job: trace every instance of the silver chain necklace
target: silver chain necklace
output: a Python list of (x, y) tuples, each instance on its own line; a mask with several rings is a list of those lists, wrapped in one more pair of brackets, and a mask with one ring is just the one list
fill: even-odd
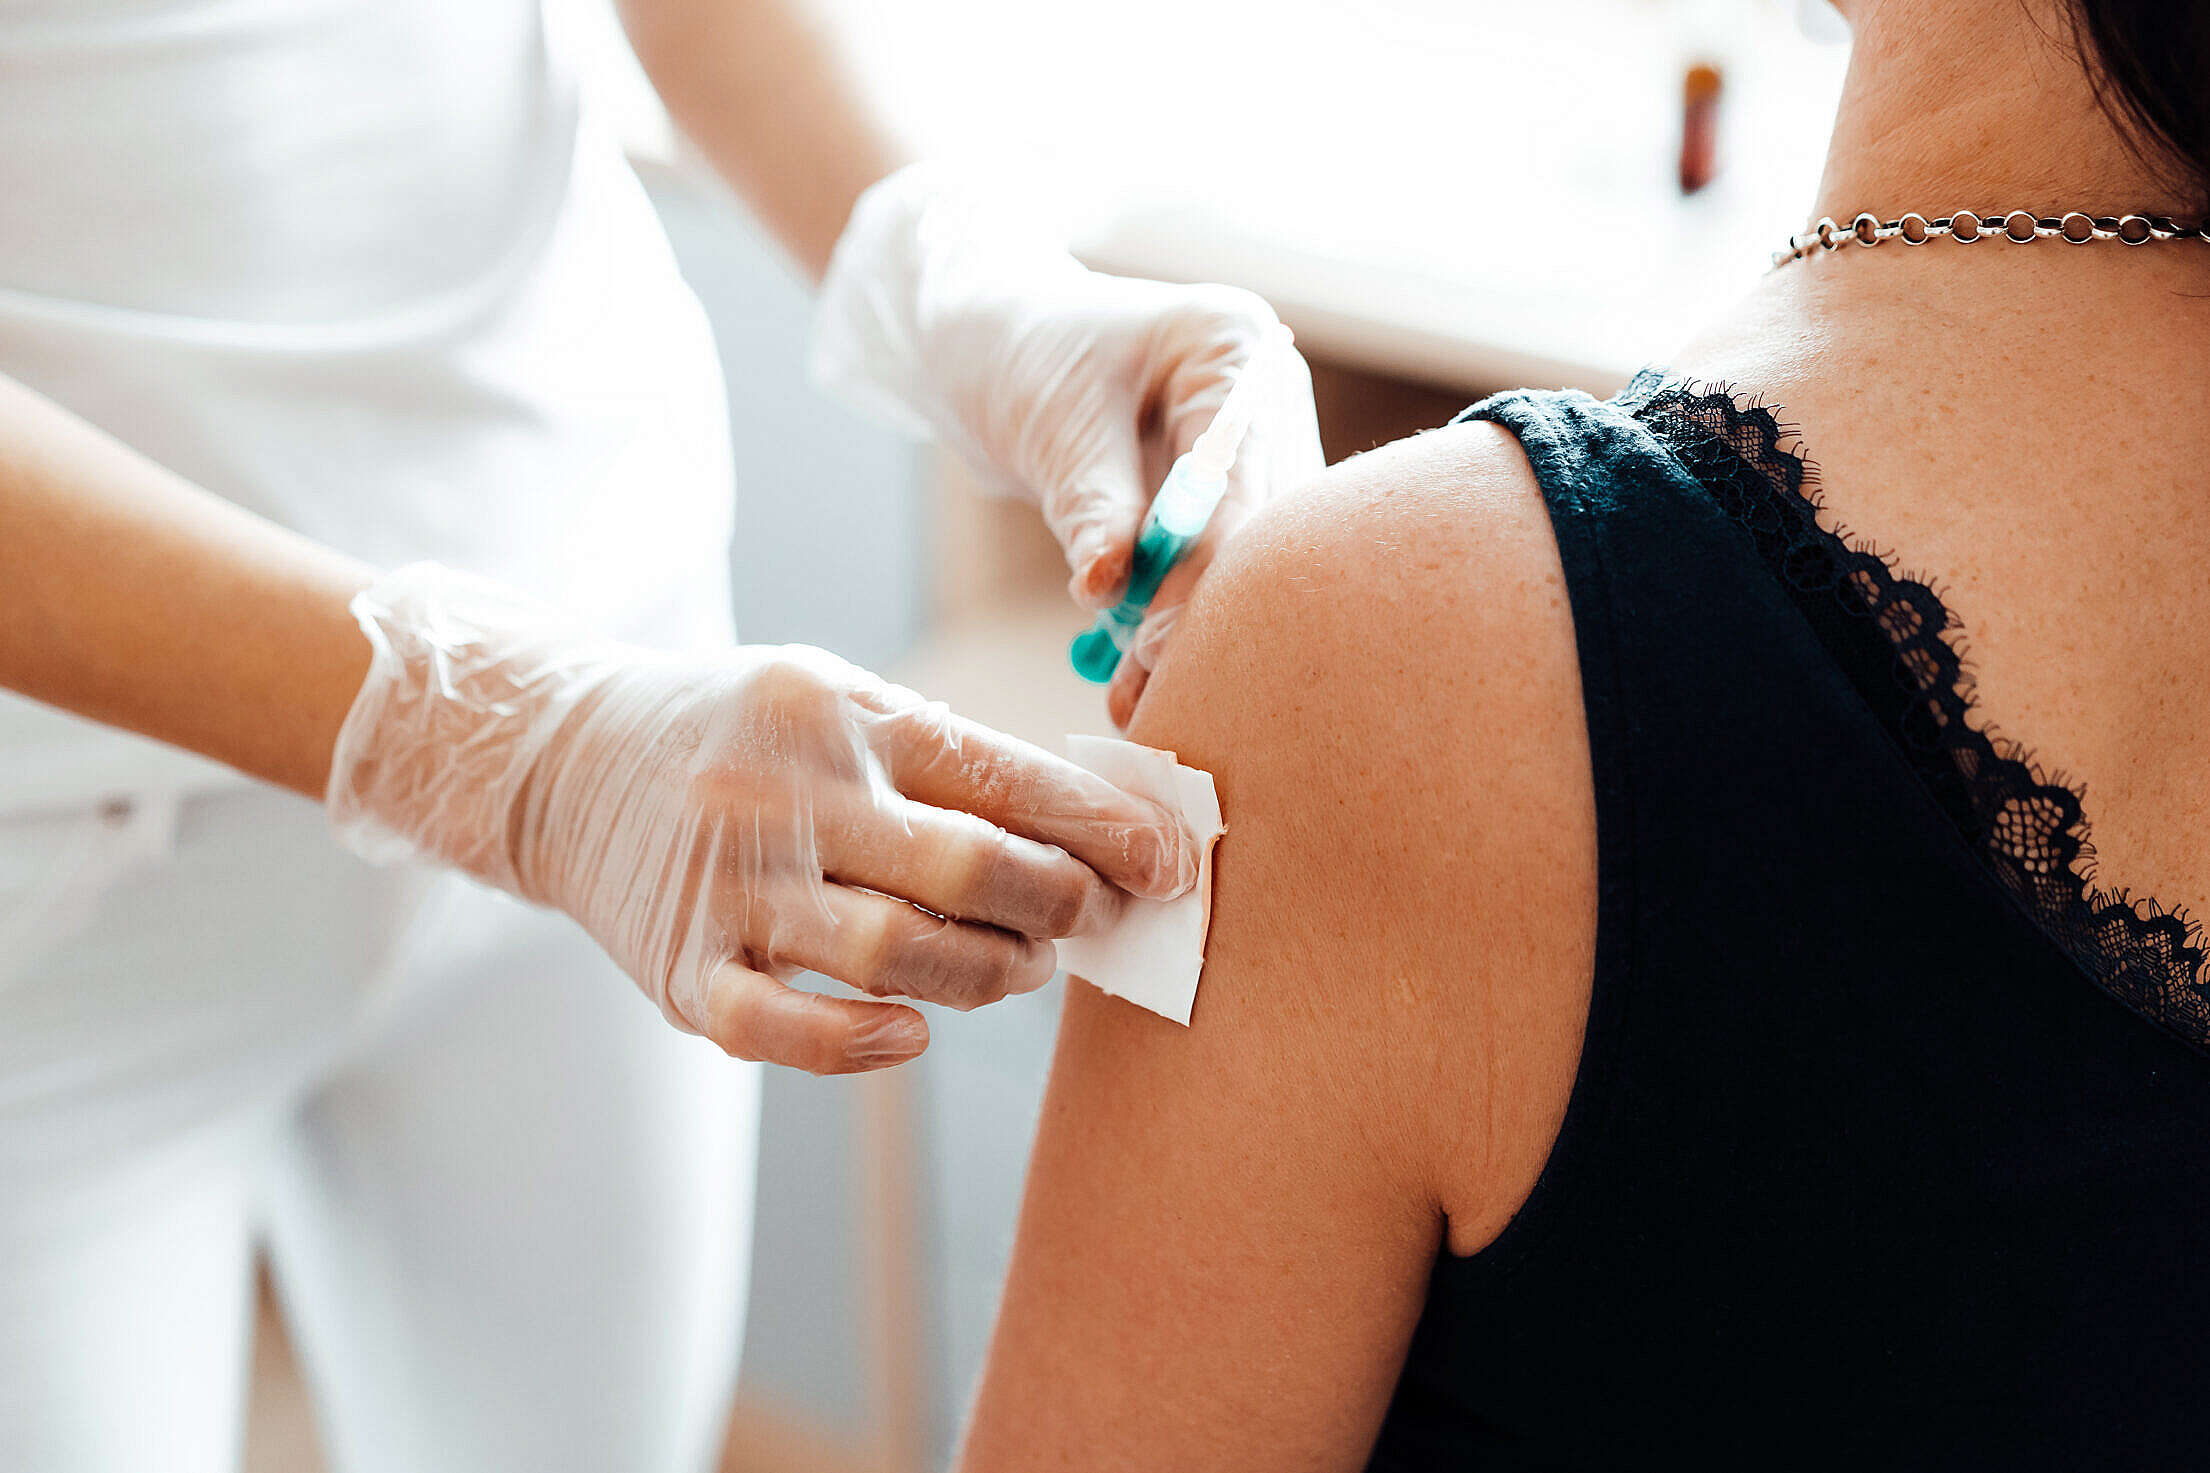
[(2056, 237), (2077, 245), (2114, 239), (2135, 247), (2155, 241), (2186, 240), (2210, 244), (2210, 221), (2188, 226), (2161, 215), (2092, 216), (2076, 211), (2052, 218), (2021, 210), (1995, 216), (1960, 210), (1934, 220), (1913, 212), (1887, 222), (1870, 213), (1860, 213), (1846, 226), (1824, 216), (1807, 231), (1789, 237), (1787, 248), (1773, 253), (1772, 263), (1775, 268), (1818, 252), (1830, 252), (1851, 244), (1872, 248), (1894, 238), (1914, 247), (1942, 235), (1966, 245), (1996, 236), (2020, 244)]

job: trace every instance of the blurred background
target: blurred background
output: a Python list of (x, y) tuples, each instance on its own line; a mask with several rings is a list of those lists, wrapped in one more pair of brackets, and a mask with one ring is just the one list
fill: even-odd
[[(1113, 0), (824, 0), (921, 148), (967, 156), (1070, 224), (1092, 265), (1136, 275), (1242, 284), (1271, 299), (1311, 360), (1330, 460), (1432, 425), (1491, 390), (1532, 382), (1611, 392), (1754, 278), (1810, 200), (1846, 53), (1827, 15), (1799, 25), (1794, 0)], [(616, 122), (714, 326), (727, 375), (738, 472), (737, 624), (744, 639), (821, 644), (987, 722), (1055, 748), (1070, 731), (1105, 731), (1101, 697), (1067, 671), (1064, 648), (1082, 620), (1063, 596), (1064, 566), (1034, 514), (981, 500), (958, 465), (870, 426), (809, 390), (803, 371), (809, 304), (799, 275), (673, 135), (602, 0), (548, 0), (559, 39), (584, 61), (594, 105)], [(887, 1076), (822, 1081), (772, 1070), (767, 1081), (751, 1296), (743, 1373), (725, 1468), (760, 1473), (910, 1473), (946, 1462), (986, 1344), (1060, 1002), (1057, 987), (970, 1016), (937, 1016), (929, 1054)], [(275, 1317), (264, 1307), (248, 1454), (255, 1473), (318, 1469), (309, 1410)]]

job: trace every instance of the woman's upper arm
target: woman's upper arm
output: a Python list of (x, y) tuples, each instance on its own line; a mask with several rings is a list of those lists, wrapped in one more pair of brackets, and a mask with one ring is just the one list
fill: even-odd
[(1187, 1030), (1080, 984), (1070, 988), (1006, 1295), (962, 1464), (966, 1470), (1360, 1468), (1396, 1381), (1438, 1247), (1484, 1242), (1524, 1197), (1554, 1135), (1577, 1053), (1585, 991), (1554, 982), (1582, 951), (1573, 897), (1558, 888), (1586, 841), (1593, 914), (1593, 837), (1571, 636), (1546, 520), (1515, 448), (1486, 427), (1422, 437), (1339, 467), (1307, 494), (1253, 523), (1205, 582), (1131, 732), (1216, 775), (1226, 816), (1203, 985)]

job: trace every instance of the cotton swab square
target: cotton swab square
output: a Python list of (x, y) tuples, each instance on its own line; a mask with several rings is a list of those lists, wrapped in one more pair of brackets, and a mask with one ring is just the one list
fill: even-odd
[(1199, 847), (1198, 877), (1194, 888), (1174, 901), (1129, 900), (1113, 925), (1101, 933), (1060, 940), (1056, 945), (1063, 969), (1101, 989), (1187, 1027), (1202, 971), (1210, 914), (1213, 848), (1224, 829), (1215, 784), (1211, 774), (1179, 764), (1176, 754), (1113, 739), (1075, 735), (1066, 740), (1069, 759), (1129, 792), (1154, 800), (1179, 817)]

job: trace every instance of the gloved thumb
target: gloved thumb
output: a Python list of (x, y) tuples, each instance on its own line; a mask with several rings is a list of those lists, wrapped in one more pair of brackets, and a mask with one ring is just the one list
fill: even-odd
[(1063, 481), (1045, 490), (1041, 504), (1044, 519), (1062, 547), (1070, 569), (1069, 592), (1079, 605), (1093, 610), (1111, 606), (1125, 586), (1132, 563), (1134, 546), (1151, 494), (1145, 483), (1141, 452), (1132, 432), (1113, 435)]

